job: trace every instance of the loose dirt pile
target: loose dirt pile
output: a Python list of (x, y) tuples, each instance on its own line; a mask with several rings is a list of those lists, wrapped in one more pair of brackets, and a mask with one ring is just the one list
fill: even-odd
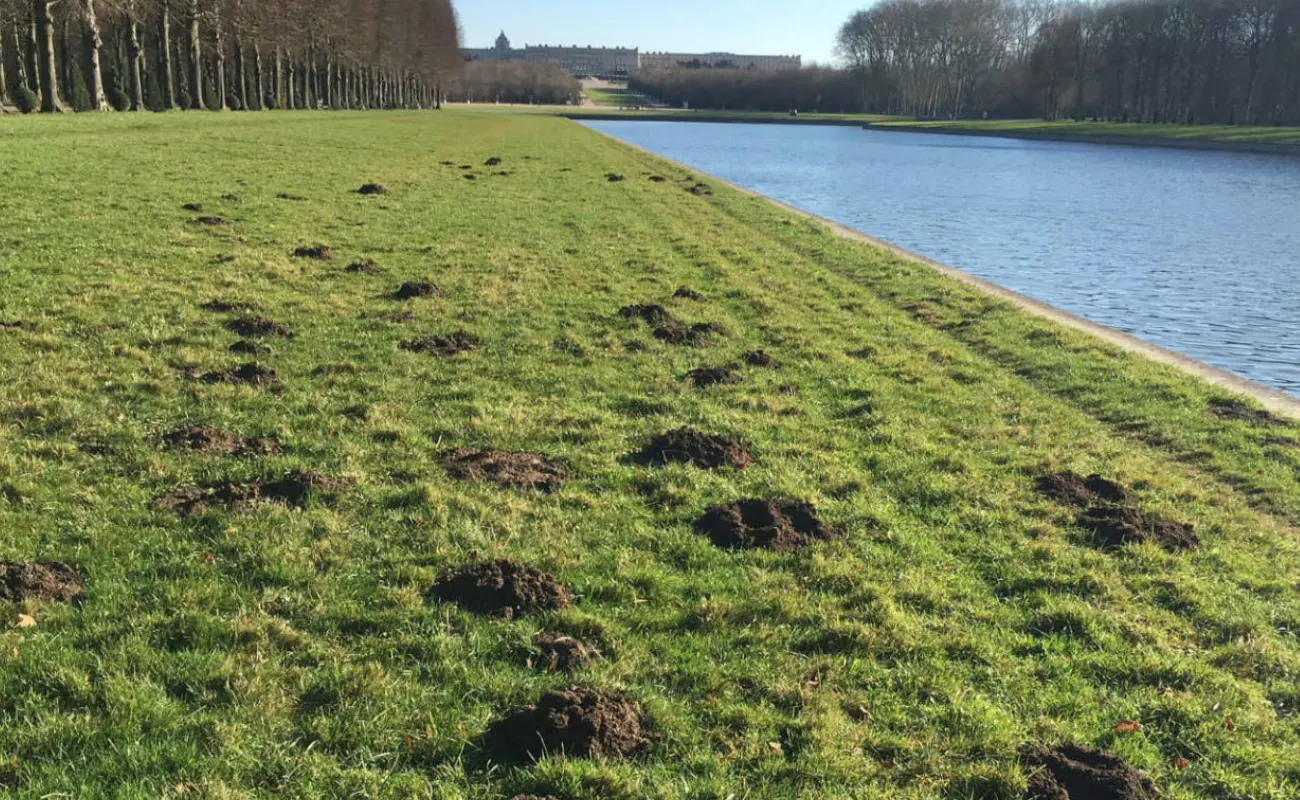
[(502, 159), (499, 157), (491, 157), (485, 162), (485, 166), (489, 167), (498, 166), (502, 163)]
[(1097, 545), (1104, 549), (1117, 549), (1126, 545), (1152, 542), (1173, 553), (1193, 549), (1200, 544), (1192, 525), (1165, 520), (1144, 511), (1137, 496), (1127, 487), (1096, 474), (1085, 478), (1073, 472), (1064, 471), (1041, 476), (1036, 482), (1037, 491), (1065, 506), (1082, 511), (1076, 518), (1076, 523), (1092, 534)]
[(256, 480), (244, 483), (223, 482), (215, 485), (187, 487), (160, 495), (155, 501), (155, 507), (161, 510), (174, 512), (183, 517), (199, 516), (217, 508), (254, 505), (261, 502), (276, 502), (298, 509), (305, 508), (313, 494), (329, 496), (343, 492), (356, 485), (350, 479), (330, 477), (307, 471), (294, 471), (281, 478), (271, 481)]
[(650, 325), (660, 325), (669, 323), (680, 324), (663, 306), (654, 304), (636, 304), (622, 307), (618, 313), (625, 318), (632, 319), (638, 319)]
[(205, 209), (204, 205), (201, 203), (192, 202), (183, 204), (181, 208), (186, 211), (197, 213), (202, 213)]
[(552, 575), (508, 559), (476, 563), (448, 570), (435, 583), (432, 593), (439, 601), (454, 603), (474, 613), (511, 618), (541, 611), (568, 608), (574, 604), (571, 590)]
[(1134, 506), (1096, 506), (1090, 508), (1078, 517), (1077, 523), (1093, 534), (1098, 545), (1105, 549), (1116, 549), (1126, 545), (1152, 542), (1171, 552), (1177, 552), (1195, 549), (1200, 543), (1191, 524), (1174, 522), (1151, 516)]
[(28, 600), (41, 600), (63, 602), (71, 602), (80, 598), (84, 590), (84, 582), (77, 570), (70, 566), (60, 562), (43, 563), (0, 561), (0, 600), (19, 604)]
[(280, 454), (280, 444), (272, 437), (246, 437), (221, 429), (209, 426), (187, 426), (164, 434), (159, 440), (167, 449), (188, 451), (210, 456), (221, 456), (260, 457)]
[(302, 196), (288, 193), (277, 193), (277, 198), (282, 200), (298, 202), (302, 202), (307, 200), (307, 198)]
[(37, 327), (34, 323), (20, 320), (12, 320), (10, 321), (0, 320), (0, 330), (20, 330), (30, 332), (36, 331)]
[(626, 180), (625, 176), (618, 174), (610, 173), (606, 175), (607, 181), (613, 183), (622, 182)]
[(1150, 779), (1118, 758), (1102, 752), (1072, 745), (1050, 749), (1034, 746), (1022, 748), (1020, 758), (1022, 768), (1032, 772), (1024, 800), (1157, 800), (1157, 789)]
[(330, 247), (322, 244), (307, 246), (297, 248), (293, 253), (294, 257), (306, 259), (325, 261), (333, 260), (333, 252)]
[(207, 373), (199, 379), (206, 383), (232, 383), (243, 384), (260, 388), (273, 389), (281, 388), (282, 384), (277, 374), (273, 369), (258, 362), (252, 362), (241, 365)]
[(781, 366), (776, 359), (762, 350), (746, 352), (741, 359), (748, 365), (754, 367), (772, 369), (777, 369)]
[(649, 177), (649, 181), (656, 183), (663, 183), (667, 181), (665, 177), (657, 175), (653, 175)]
[(261, 316), (246, 316), (227, 322), (224, 328), (245, 338), (276, 337), (289, 339), (294, 337), (293, 331), (284, 325)]
[(823, 521), (814, 507), (810, 503), (778, 499), (747, 499), (736, 502), (714, 506), (694, 524), (698, 533), (708, 536), (716, 546), (731, 549), (764, 549), (786, 552), (806, 547), (821, 541), (829, 541), (841, 538), (841, 531)]
[(735, 438), (704, 434), (692, 428), (686, 427), (657, 436), (641, 451), (633, 457), (635, 461), (659, 468), (671, 463), (684, 463), (708, 470), (729, 466), (742, 470), (750, 465), (752, 458), (747, 448)]
[(687, 287), (679, 287), (672, 296), (676, 299), (683, 299), (697, 302), (701, 302), (705, 301), (705, 297), (700, 293)]
[(540, 633), (534, 637), (533, 642), (536, 652), (530, 661), (531, 665), (548, 672), (565, 672), (575, 670), (602, 657), (600, 651), (577, 638), (558, 633)]
[(351, 264), (345, 268), (346, 273), (359, 274), (376, 275), (383, 274), (384, 270), (373, 259), (365, 259)]
[(570, 473), (568, 466), (535, 453), (488, 450), (456, 449), (443, 454), (443, 464), (449, 476), (456, 480), (493, 483), (504, 488), (534, 490), (546, 493), (557, 491)]
[(696, 196), (712, 196), (713, 194), (711, 187), (703, 183), (698, 183), (687, 189), (688, 192)]
[(618, 759), (635, 757), (644, 754), (654, 741), (640, 703), (620, 692), (573, 685), (567, 689), (548, 692), (537, 703), (511, 712), (492, 725), (487, 733), (486, 744), (495, 758), (503, 762), (515, 763), (538, 759), (547, 755), (564, 755), (571, 758), (597, 758)]
[(418, 282), (404, 282), (391, 295), (392, 299), (401, 301), (442, 296), (442, 292), (434, 283), (420, 281)]
[(674, 325), (668, 324), (655, 329), (652, 334), (658, 339), (667, 343), (677, 345), (687, 345), (699, 347), (706, 347), (712, 344), (712, 336), (726, 336), (727, 332), (722, 326), (715, 323), (700, 323), (687, 326), (679, 324)]
[(218, 216), (201, 216), (194, 219), (193, 223), (197, 225), (212, 227), (225, 226), (232, 224), (227, 220)]
[(1286, 420), (1265, 410), (1253, 408), (1242, 401), (1234, 399), (1217, 399), (1210, 402), (1207, 413), (1211, 416), (1219, 419), (1244, 421), (1261, 426), (1279, 426), (1288, 424)]
[(444, 357), (450, 357), (467, 352), (476, 351), (479, 347), (479, 342), (476, 338), (465, 332), (456, 332), (445, 336), (424, 337), (406, 341), (400, 343), (399, 348), (412, 352), (433, 354)]
[(697, 388), (704, 388), (715, 385), (733, 385), (741, 382), (741, 377), (730, 367), (702, 367), (694, 369), (687, 373), (687, 379)]
[(211, 312), (220, 313), (247, 313), (261, 310), (261, 306), (255, 303), (250, 302), (215, 299), (201, 305), (200, 309)]
[(387, 193), (386, 187), (381, 184), (375, 183), (368, 183), (363, 185), (357, 190), (360, 195), (383, 195)]
[(242, 340), (232, 344), (229, 348), (229, 351), (236, 354), (249, 355), (267, 355), (273, 352), (272, 348), (268, 345), (258, 342)]

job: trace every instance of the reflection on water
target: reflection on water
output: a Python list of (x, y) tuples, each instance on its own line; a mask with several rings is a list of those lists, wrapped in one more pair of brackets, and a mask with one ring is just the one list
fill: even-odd
[(673, 159), (892, 242), (1040, 300), (1294, 394), (1300, 392), (1300, 158), (870, 131), (851, 128), (655, 122), (592, 122), (589, 126)]

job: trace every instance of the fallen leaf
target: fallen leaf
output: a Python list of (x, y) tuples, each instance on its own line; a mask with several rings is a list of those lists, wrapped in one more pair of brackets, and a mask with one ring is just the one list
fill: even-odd
[(1143, 731), (1143, 727), (1141, 723), (1136, 721), (1122, 721), (1114, 726), (1113, 731), (1120, 734), (1126, 734)]
[(1225, 727), (1229, 730), (1235, 730), (1235, 722), (1231, 716), (1227, 716), (1224, 720)]
[(16, 623), (16, 627), (21, 628), (32, 628), (37, 626), (37, 622), (35, 618), (29, 615), (23, 614), (18, 614)]
[(1180, 759), (1175, 762), (1176, 768), (1181, 770), (1190, 767), (1190, 762), (1186, 759)]
[(767, 744), (773, 752), (777, 754), (783, 754), (783, 748), (780, 742), (771, 742)]

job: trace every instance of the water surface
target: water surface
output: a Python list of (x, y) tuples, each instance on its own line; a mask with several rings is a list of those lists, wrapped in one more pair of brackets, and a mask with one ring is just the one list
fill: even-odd
[(878, 131), (835, 127), (655, 122), (589, 122), (590, 127), (966, 271), (1023, 294), (1293, 394), (1300, 395), (1300, 158)]

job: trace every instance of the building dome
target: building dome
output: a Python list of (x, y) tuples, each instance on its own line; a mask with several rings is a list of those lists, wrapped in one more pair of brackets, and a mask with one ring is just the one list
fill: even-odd
[(496, 40), (495, 45), (495, 49), (499, 51), (507, 51), (511, 50), (511, 42), (504, 32), (503, 30)]

